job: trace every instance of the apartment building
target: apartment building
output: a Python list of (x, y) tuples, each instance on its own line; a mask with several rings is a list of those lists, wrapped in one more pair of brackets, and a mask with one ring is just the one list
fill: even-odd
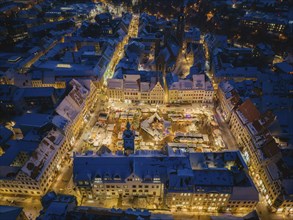
[[(288, 214), (293, 212), (292, 187), (293, 176), (290, 170), (292, 167), (288, 161), (292, 161), (293, 156), (291, 148), (282, 148), (276, 141), (268, 129), (268, 127), (275, 119), (273, 115), (268, 112), (261, 114), (249, 98), (236, 108), (231, 110), (231, 118), (229, 122), (231, 129), (231, 131), (235, 138), (237, 143), (240, 147), (249, 168), (249, 171), (252, 176), (259, 191), (265, 198), (271, 211), (275, 212)], [(220, 99), (221, 106), (225, 106), (225, 99)]]
[[(245, 213), (253, 210), (258, 202), (258, 193), (252, 181), (247, 173), (247, 168), (239, 152), (235, 151), (218, 153), (195, 153), (185, 154), (180, 151), (175, 152), (169, 147), (166, 154), (159, 151), (137, 151), (133, 154), (126, 156), (122, 154), (105, 154), (99, 155), (92, 152), (85, 154), (74, 154), (73, 178), (74, 182), (84, 199), (92, 199), (100, 201), (107, 199), (116, 199), (126, 205), (129, 200), (134, 201), (133, 199), (141, 200), (145, 199), (146, 203), (160, 207), (167, 206), (173, 210), (208, 211), (216, 212), (221, 211), (228, 211)], [(140, 207), (139, 203), (134, 202), (130, 204), (135, 207)]]
[(229, 122), (231, 117), (232, 111), (238, 105), (240, 101), (240, 97), (237, 91), (229, 81), (223, 81), (219, 84), (219, 88), (217, 92), (218, 97), (221, 110), (222, 110), (222, 115), (225, 120), (225, 121)]
[(65, 131), (66, 137), (68, 138), (70, 145), (74, 144), (80, 134), (81, 131), (86, 123), (89, 119), (89, 114), (94, 110), (97, 97), (99, 93), (98, 87), (93, 81), (89, 80), (80, 80), (78, 81), (74, 79), (70, 83), (72, 89), (68, 94), (57, 107), (55, 111), (61, 116), (68, 120), (70, 124)]
[(107, 90), (107, 94), (110, 100), (123, 101), (134, 102), (138, 102), (140, 101), (148, 103), (164, 103), (165, 94), (164, 89), (160, 81), (155, 77), (151, 77), (150, 81), (144, 82), (141, 81), (141, 75), (129, 75), (125, 74), (122, 79), (108, 79)]
[(199, 75), (194, 75), (192, 76), (192, 80), (187, 79), (179, 80), (178, 82), (174, 82), (170, 85), (169, 90), (169, 102), (172, 103), (194, 103), (198, 102), (203, 103), (210, 103), (213, 101), (214, 95), (214, 90), (212, 85), (211, 82), (206, 80), (205, 78), (205, 74), (197, 74)]
[(12, 145), (6, 153), (1, 156), (1, 164), (0, 189), (0, 193), (4, 194), (21, 195), (40, 196), (47, 192), (50, 186), (53, 182), (57, 172), (61, 167), (61, 163), (69, 149), (69, 145), (67, 144), (65, 136), (60, 131), (51, 130), (40, 142), (32, 141), (13, 141)]

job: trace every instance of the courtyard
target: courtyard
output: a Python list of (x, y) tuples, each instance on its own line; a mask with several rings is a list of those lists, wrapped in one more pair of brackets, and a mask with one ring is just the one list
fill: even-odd
[(222, 137), (225, 132), (219, 125), (213, 105), (199, 103), (187, 105), (162, 105), (113, 102), (104, 102), (100, 108), (94, 120), (94, 124), (87, 129), (83, 136), (84, 146), (82, 151), (98, 151), (106, 146), (113, 153), (123, 150), (123, 142), (122, 135), (128, 121), (131, 123), (131, 129), (135, 131), (135, 150), (161, 150), (167, 145), (175, 149), (179, 149), (186, 152), (208, 152), (225, 150), (229, 147)]

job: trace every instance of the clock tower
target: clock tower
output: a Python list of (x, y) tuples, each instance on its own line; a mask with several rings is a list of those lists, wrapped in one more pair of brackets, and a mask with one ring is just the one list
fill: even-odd
[(126, 130), (124, 130), (123, 135), (123, 140), (124, 154), (129, 155), (129, 154), (133, 154), (134, 153), (135, 143), (135, 135), (134, 131), (130, 130), (131, 126), (129, 122), (127, 122)]

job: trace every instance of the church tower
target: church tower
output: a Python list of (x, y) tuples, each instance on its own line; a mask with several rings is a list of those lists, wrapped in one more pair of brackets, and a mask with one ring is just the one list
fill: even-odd
[(164, 46), (166, 46), (168, 42), (168, 40), (172, 34), (172, 24), (173, 23), (169, 22), (165, 25), (164, 30)]
[(180, 47), (182, 47), (184, 39), (185, 27), (185, 22), (184, 7), (181, 7), (181, 12), (178, 17), (177, 22), (177, 31), (176, 36), (179, 43)]
[(129, 154), (133, 154), (134, 153), (135, 143), (135, 135), (134, 131), (130, 130), (131, 126), (129, 122), (127, 122), (127, 127), (126, 125), (127, 129), (125, 131), (124, 129), (123, 136), (123, 140), (124, 154), (129, 155)]

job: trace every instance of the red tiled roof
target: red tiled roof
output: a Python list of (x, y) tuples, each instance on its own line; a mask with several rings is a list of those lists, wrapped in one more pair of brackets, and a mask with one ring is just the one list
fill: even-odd
[(238, 109), (249, 122), (252, 122), (256, 120), (260, 119), (261, 114), (260, 113), (256, 107), (252, 102), (250, 99), (248, 99), (240, 105)]

